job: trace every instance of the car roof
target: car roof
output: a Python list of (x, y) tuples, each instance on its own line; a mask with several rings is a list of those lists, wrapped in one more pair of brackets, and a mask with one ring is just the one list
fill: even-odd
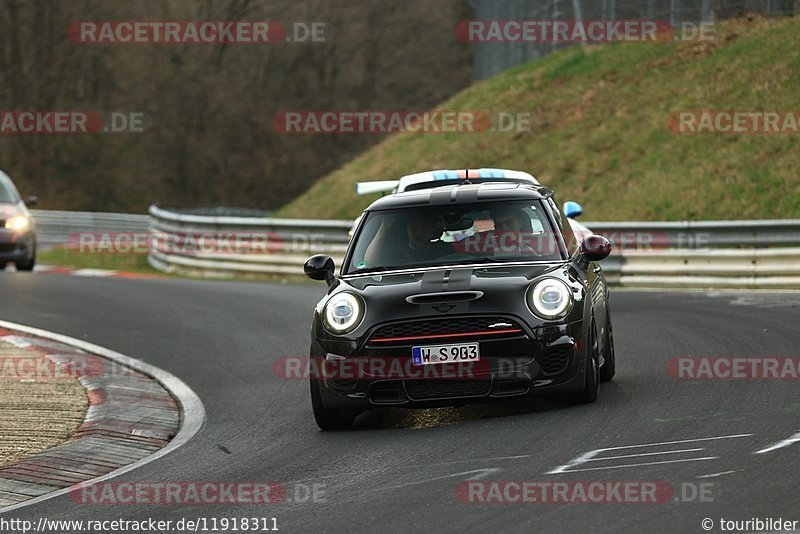
[(399, 208), (468, 203), (484, 201), (503, 200), (539, 200), (547, 198), (553, 194), (551, 190), (541, 185), (510, 183), (492, 183), (450, 185), (433, 189), (424, 189), (405, 192), (383, 197), (375, 201), (368, 207), (366, 211), (374, 211)]

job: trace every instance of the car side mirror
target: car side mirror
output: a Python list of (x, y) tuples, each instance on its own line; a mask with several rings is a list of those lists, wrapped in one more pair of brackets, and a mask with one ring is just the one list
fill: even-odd
[(25, 205), (29, 207), (33, 206), (37, 204), (39, 200), (37, 196), (30, 196), (23, 200)]
[(603, 236), (595, 234), (593, 234), (586, 237), (582, 242), (579, 248), (579, 255), (584, 259), (586, 263), (601, 261), (610, 255), (611, 251), (611, 244), (609, 240)]
[(304, 263), (304, 272), (310, 279), (324, 281), (330, 286), (335, 280), (334, 274), (335, 266), (334, 261), (329, 255), (319, 254), (311, 257)]
[(566, 201), (563, 206), (563, 211), (565, 216), (570, 219), (576, 219), (583, 214), (583, 210), (582, 206), (578, 202), (572, 201)]

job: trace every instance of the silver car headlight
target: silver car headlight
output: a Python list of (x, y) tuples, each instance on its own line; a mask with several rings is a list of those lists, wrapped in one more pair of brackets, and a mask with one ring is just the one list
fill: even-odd
[(15, 215), (7, 220), (5, 223), (5, 228), (17, 232), (25, 232), (30, 228), (31, 224), (29, 218), (23, 215)]
[(544, 319), (549, 320), (559, 319), (565, 317), (571, 309), (573, 304), (573, 297), (570, 288), (561, 280), (554, 278), (545, 278), (532, 285), (527, 293), (528, 302), (532, 311), (538, 316)]
[(364, 306), (359, 298), (351, 293), (345, 292), (341, 292), (330, 298), (325, 305), (323, 313), (325, 326), (327, 330), (334, 334), (344, 334), (356, 328), (363, 318)]

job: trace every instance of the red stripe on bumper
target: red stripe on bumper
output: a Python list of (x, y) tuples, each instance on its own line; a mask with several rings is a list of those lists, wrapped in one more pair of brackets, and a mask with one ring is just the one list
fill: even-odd
[(502, 330), (478, 331), (472, 332), (448, 334), (428, 335), (402, 337), (374, 338), (369, 341), (373, 343), (405, 341), (414, 340), (431, 339), (448, 338), (494, 335), (517, 333), (522, 333), (522, 329), (504, 329)]

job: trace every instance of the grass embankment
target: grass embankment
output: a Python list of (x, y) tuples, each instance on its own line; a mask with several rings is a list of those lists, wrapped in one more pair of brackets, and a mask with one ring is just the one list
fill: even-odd
[(407, 173), (437, 168), (500, 167), (529, 171), (556, 191), (560, 200), (575, 199), (584, 205), (587, 220), (648, 220), (800, 218), (800, 134), (676, 134), (666, 126), (672, 112), (689, 110), (764, 111), (800, 111), (800, 18), (770, 19), (753, 18), (725, 22), (718, 27), (714, 41), (619, 43), (571, 48), (476, 84), (441, 105), (437, 109), (511, 113), (531, 112), (535, 118), (532, 131), (515, 133), (398, 134), (392, 137), (326, 177), (281, 210), (279, 216), (309, 218), (355, 218), (376, 196), (358, 198), (353, 190), (356, 181), (395, 179)]

